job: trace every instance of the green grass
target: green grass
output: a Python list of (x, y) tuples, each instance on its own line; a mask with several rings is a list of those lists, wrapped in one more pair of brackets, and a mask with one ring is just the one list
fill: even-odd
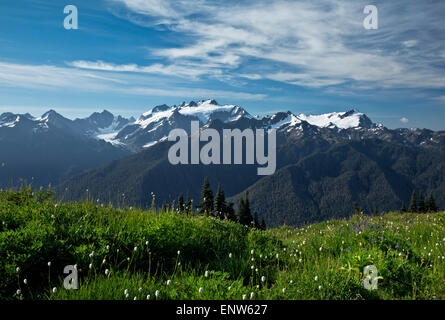
[[(33, 192), (29, 187), (19, 192), (6, 191), (0, 192), (0, 300), (25, 299), (148, 299), (228, 299), (350, 299), (445, 299), (445, 213), (431, 214), (389, 214), (377, 217), (355, 216), (348, 220), (324, 222), (296, 229), (287, 227), (269, 231), (250, 230), (236, 223), (199, 216), (189, 217), (176, 212), (146, 211), (135, 209), (118, 209), (103, 205), (98, 201), (86, 201), (79, 203), (55, 203), (47, 191)], [(79, 273), (79, 290), (67, 290), (63, 288), (64, 266), (75, 264)], [(369, 291), (363, 287), (363, 269), (370, 264), (376, 266), (379, 276), (378, 289)]]

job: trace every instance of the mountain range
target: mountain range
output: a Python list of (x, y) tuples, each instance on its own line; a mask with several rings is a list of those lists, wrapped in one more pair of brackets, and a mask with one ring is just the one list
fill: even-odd
[[(103, 203), (111, 202), (116, 205), (131, 205), (145, 207), (151, 205), (153, 193), (159, 206), (165, 201), (172, 202), (182, 193), (188, 192), (198, 204), (203, 180), (208, 177), (214, 190), (219, 183), (231, 202), (236, 204), (240, 196), (248, 190), (253, 212), (257, 211), (260, 218), (264, 218), (268, 226), (297, 225), (334, 218), (349, 217), (356, 203), (367, 212), (397, 210), (403, 202), (407, 203), (414, 189), (433, 193), (439, 206), (445, 206), (445, 132), (425, 129), (390, 129), (375, 123), (366, 115), (356, 110), (318, 115), (309, 115), (281, 112), (265, 117), (252, 116), (242, 107), (234, 105), (220, 105), (213, 99), (172, 106), (162, 105), (153, 108), (135, 120), (112, 116), (109, 112), (96, 113), (85, 119), (68, 120), (52, 111), (38, 118), (27, 115), (2, 114), (0, 118), (0, 147), (4, 150), (5, 143), (9, 142), (9, 148), (26, 155), (20, 165), (36, 176), (40, 173), (38, 166), (30, 167), (37, 142), (44, 145), (48, 153), (52, 150), (50, 167), (59, 170), (48, 170), (56, 177), (51, 180), (58, 184), (57, 191), (62, 200), (78, 200), (91, 196)], [(166, 157), (172, 143), (166, 139), (172, 129), (181, 128), (190, 133), (191, 120), (200, 121), (201, 127), (218, 129), (277, 129), (277, 171), (271, 176), (258, 176), (255, 165), (171, 165)], [(28, 122), (26, 133), (11, 143), (12, 129), (24, 126)], [(80, 146), (77, 150), (72, 150), (63, 138), (68, 136)], [(89, 161), (81, 162), (73, 154), (83, 155)], [(68, 155), (63, 148), (52, 147), (55, 143), (60, 146), (64, 143)], [(27, 149), (15, 147), (22, 143)]]
[(111, 112), (93, 113), (89, 118), (71, 120), (64, 117), (51, 109), (40, 117), (34, 117), (29, 114), (22, 114), (4, 113), (0, 115), (0, 161), (2, 165), (0, 169), (0, 187), (16, 186), (23, 183), (27, 184), (31, 183), (38, 187), (59, 184), (69, 177), (101, 165), (112, 160), (131, 154), (127, 149), (115, 146), (103, 140), (109, 133), (122, 128), (135, 120), (112, 116)]

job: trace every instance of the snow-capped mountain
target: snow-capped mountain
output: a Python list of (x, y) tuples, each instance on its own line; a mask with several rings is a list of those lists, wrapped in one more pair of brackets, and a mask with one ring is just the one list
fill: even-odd
[(177, 106), (159, 105), (144, 113), (135, 121), (127, 124), (120, 130), (113, 128), (93, 136), (116, 145), (126, 148), (132, 152), (137, 152), (148, 149), (158, 143), (166, 140), (171, 130), (178, 128), (183, 129), (189, 133), (191, 121), (199, 121), (201, 126), (212, 126), (216, 128), (223, 128), (218, 123), (231, 128), (238, 128), (242, 130), (249, 128), (277, 129), (278, 133), (291, 134), (297, 137), (321, 135), (330, 140), (358, 140), (370, 138), (376, 138), (390, 142), (395, 142), (410, 145), (437, 146), (437, 141), (444, 141), (443, 133), (429, 132), (422, 130), (423, 134), (417, 134), (412, 130), (390, 130), (379, 124), (373, 123), (367, 115), (354, 109), (344, 112), (335, 112), (317, 115), (295, 114), (291, 112), (278, 112), (273, 115), (261, 118), (252, 116), (242, 107), (235, 105), (220, 105), (214, 100), (192, 101), (188, 103), (184, 102)]
[(39, 117), (34, 117), (29, 114), (24, 114), (4, 113), (0, 115), (0, 128), (7, 129), (23, 130), (28, 132), (37, 133), (50, 132), (55, 129), (63, 130), (70, 133), (107, 141), (109, 136), (114, 136), (127, 125), (135, 121), (134, 118), (127, 119), (120, 116), (116, 116), (105, 110), (100, 113), (95, 112), (87, 118), (71, 120), (62, 116), (62, 115), (51, 109)]
[(131, 151), (139, 151), (152, 146), (158, 142), (167, 139), (171, 130), (178, 128), (183, 129), (190, 133), (190, 121), (199, 121), (201, 126), (208, 124), (213, 121), (221, 121), (225, 123), (237, 121), (243, 118), (248, 119), (252, 119), (251, 115), (241, 107), (233, 105), (220, 105), (214, 100), (203, 100), (198, 102), (182, 103), (178, 106), (159, 105), (143, 114), (133, 123), (127, 126), (116, 135), (114, 139), (110, 140), (111, 143), (127, 146)]

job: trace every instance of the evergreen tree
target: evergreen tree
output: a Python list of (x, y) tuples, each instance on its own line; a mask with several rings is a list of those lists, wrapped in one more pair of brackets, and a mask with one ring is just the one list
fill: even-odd
[(225, 197), (224, 193), (221, 189), (220, 185), (218, 185), (217, 192), (215, 198), (215, 211), (216, 217), (220, 218), (218, 219), (223, 219), (226, 212), (226, 208)]
[(193, 202), (190, 198), (190, 194), (188, 190), (187, 192), (185, 206), (185, 211), (187, 215), (192, 216), (193, 214)]
[(266, 228), (266, 224), (264, 218), (263, 216), (261, 224), (261, 228), (262, 230), (266, 230), (267, 226)]
[(213, 213), (214, 205), (213, 193), (210, 187), (210, 184), (208, 178), (206, 177), (204, 181), (204, 183), (202, 187), (202, 201), (199, 207), (201, 210), (201, 212), (207, 216), (209, 216)]
[(238, 209), (237, 216), (238, 214), (238, 222), (242, 224), (245, 224), (241, 221), (244, 221), (245, 211), (245, 207), (244, 198), (241, 196), (239, 200)]
[(400, 210), (400, 213), (406, 213), (407, 211), (406, 207), (404, 202), (402, 202), (402, 206)]
[(254, 227), (258, 229), (261, 229), (260, 226), (258, 218), (258, 214), (255, 210), (254, 217), (254, 221), (253, 219), (254, 225)]
[(235, 213), (235, 209), (233, 208), (234, 204), (235, 203), (230, 202), (226, 207), (226, 211), (225, 216), (228, 220), (233, 221), (237, 221), (237, 218)]
[(436, 204), (435, 200), (433, 196), (433, 194), (431, 191), (430, 196), (428, 202), (428, 211), (431, 212), (438, 212), (438, 208)]
[(423, 213), (427, 212), (426, 211), (425, 203), (423, 193), (424, 192), (420, 191), (419, 196), (418, 208), (418, 212)]
[(182, 193), (181, 193), (178, 198), (178, 208), (179, 212), (183, 213), (185, 208), (184, 197)]
[(415, 190), (412, 194), (412, 195), (409, 208), (409, 212), (412, 213), (416, 213), (417, 211), (417, 198)]
[(240, 223), (246, 226), (251, 226), (251, 225), (253, 221), (251, 213), (250, 205), (248, 196), (248, 192), (246, 192), (244, 200), (242, 197), (240, 200), (238, 212), (238, 218)]

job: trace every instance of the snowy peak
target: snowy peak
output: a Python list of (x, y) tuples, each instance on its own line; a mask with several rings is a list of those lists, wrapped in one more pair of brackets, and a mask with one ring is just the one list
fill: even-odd
[(214, 100), (202, 100), (197, 103), (194, 101), (187, 103), (183, 102), (178, 106), (171, 106), (163, 105), (157, 106), (142, 115), (135, 123), (136, 124), (143, 128), (153, 129), (154, 124), (167, 119), (173, 121), (175, 117), (184, 116), (190, 118), (190, 120), (199, 120), (202, 124), (206, 124), (211, 121), (215, 120), (219, 120), (226, 122), (237, 120), (242, 117), (252, 118), (251, 117), (248, 112), (239, 106), (231, 105), (220, 105)]
[(376, 126), (366, 115), (356, 110), (351, 110), (346, 112), (335, 112), (318, 115), (308, 115), (302, 114), (298, 115), (298, 118), (303, 121), (305, 121), (312, 125), (322, 128), (334, 128), (343, 129), (362, 128), (366, 128), (368, 129)]

